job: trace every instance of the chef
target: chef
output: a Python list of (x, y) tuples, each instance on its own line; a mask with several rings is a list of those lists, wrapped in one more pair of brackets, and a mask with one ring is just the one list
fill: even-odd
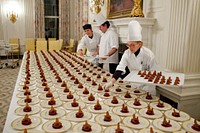
[(117, 33), (113, 30), (109, 28), (110, 26), (110, 24), (101, 13), (100, 13), (95, 16), (95, 19), (99, 27), (99, 31), (100, 29), (102, 33), (102, 35), (99, 46), (99, 59), (100, 67), (101, 67), (113, 74), (115, 71), (118, 64), (118, 49), (119, 45), (118, 41), (118, 37)]
[[(126, 66), (127, 66), (130, 72), (134, 70), (145, 70), (149, 71), (156, 70), (157, 65), (156, 62), (155, 57), (152, 51), (149, 49), (143, 46), (142, 37), (141, 33), (142, 29), (141, 25), (137, 21), (133, 20), (128, 25), (128, 41), (127, 45), (128, 49), (125, 51), (119, 64), (115, 72), (111, 81), (104, 85), (106, 86), (103, 87), (108, 88), (112, 87), (118, 78), (125, 73), (125, 70)], [(150, 86), (140, 85), (140, 88), (149, 92), (155, 95), (155, 86)]]
[(89, 56), (96, 56), (98, 51), (98, 46), (100, 42), (101, 35), (97, 33), (93, 32), (91, 24), (86, 24), (82, 26), (85, 33), (85, 34), (82, 38), (79, 45), (78, 45), (77, 49), (77, 53), (82, 56), (84, 55), (84, 54), (83, 50), (85, 49), (87, 50), (86, 55)]

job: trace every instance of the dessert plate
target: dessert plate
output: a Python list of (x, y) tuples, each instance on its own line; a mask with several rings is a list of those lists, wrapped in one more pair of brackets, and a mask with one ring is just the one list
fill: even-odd
[(91, 119), (92, 115), (92, 114), (83, 110), (84, 116), (81, 118), (77, 118), (76, 115), (77, 111), (75, 111), (69, 112), (66, 116), (66, 118), (70, 121), (76, 122), (80, 122), (85, 121)]
[(104, 92), (100, 93), (97, 93), (97, 95), (101, 98), (105, 99), (109, 99), (113, 97), (113, 95), (110, 91), (109, 94), (110, 96), (107, 97), (103, 95), (106, 93)]
[[(147, 92), (146, 91), (139, 89), (132, 89), (134, 90), (130, 90), (130, 94), (131, 93), (135, 95), (143, 95)], [(139, 91), (139, 92), (138, 93), (138, 91)]]
[(79, 98), (79, 96), (75, 94), (71, 94), (73, 95), (73, 98), (72, 99), (68, 99), (67, 96), (68, 95), (60, 95), (60, 100), (66, 102), (74, 101), (73, 100), (75, 97), (77, 101)]
[[(92, 122), (88, 121), (88, 124), (91, 125), (92, 132), (91, 130), (90, 133), (101, 133), (102, 132), (102, 128), (99, 124)], [(86, 122), (82, 122), (77, 124), (73, 127), (73, 132), (78, 133), (86, 133), (86, 131), (83, 131), (82, 128), (85, 123)]]
[(181, 127), (179, 123), (173, 120), (170, 120), (170, 124), (173, 126), (170, 127), (166, 127), (162, 126), (163, 118), (159, 118), (161, 119), (156, 119), (153, 121), (153, 125), (160, 130), (161, 130), (165, 132), (173, 132), (177, 131), (181, 129)]
[[(46, 93), (43, 93), (39, 95), (39, 98), (42, 100), (49, 100), (53, 97), (46, 97)], [(54, 99), (58, 98), (59, 94), (58, 96), (58, 93), (54, 92), (56, 93), (52, 93), (54, 98), (56, 98)]]
[(54, 129), (52, 126), (52, 125), (55, 121), (56, 120), (51, 120), (46, 122), (46, 123), (43, 124), (42, 128), (43, 128), (45, 132), (52, 133), (56, 133), (54, 132), (58, 133), (62, 133), (68, 131), (71, 127), (71, 122), (70, 122), (66, 120), (59, 119), (59, 120), (62, 124), (63, 127), (59, 129)]
[(72, 107), (71, 103), (73, 102), (68, 102), (63, 105), (64, 108), (68, 110), (78, 110), (80, 105), (81, 108), (84, 108), (85, 107), (85, 103), (80, 101), (77, 101), (78, 105), (77, 107)]
[[(39, 103), (40, 102), (39, 98), (35, 97), (30, 98), (33, 100), (29, 103), (27, 104), (31, 105), (34, 105)], [(25, 99), (21, 99), (17, 101), (18, 105), (22, 106), (26, 105)]]
[(108, 99), (104, 100), (104, 103), (109, 106), (116, 107), (117, 106), (121, 106), (124, 102), (124, 101), (118, 98), (117, 101), (118, 99), (118, 103), (116, 104), (111, 103), (112, 99)]
[[(25, 93), (23, 92), (19, 92), (17, 95), (17, 97), (21, 98), (25, 98), (27, 96), (23, 94)], [(32, 97), (35, 97), (38, 93), (35, 91), (30, 91), (30, 95), (28, 96)]]
[(95, 104), (97, 101), (98, 100), (97, 97), (93, 96), (95, 97), (94, 101), (90, 101), (89, 102), (88, 97), (83, 97), (82, 100), (83, 101), (88, 104)]
[(145, 102), (140, 100), (141, 101), (139, 101), (141, 105), (138, 106), (134, 105), (134, 101), (129, 101), (128, 100), (127, 105), (135, 109), (138, 109), (145, 108), (149, 105)]
[(155, 109), (162, 111), (166, 111), (171, 109), (172, 107), (170, 104), (166, 103), (164, 103), (164, 107), (159, 107), (157, 106), (158, 102), (152, 102), (154, 103), (150, 103), (150, 106), (154, 108)]
[(153, 112), (154, 110), (154, 115), (150, 115), (146, 114), (147, 110), (147, 108), (144, 108), (139, 110), (139, 114), (143, 117), (150, 119), (155, 119), (159, 118), (163, 116), (162, 112), (161, 112), (158, 110), (154, 109)]
[(37, 127), (39, 125), (41, 124), (39, 123), (43, 122), (40, 120), (42, 119), (36, 116), (29, 116), (30, 120), (31, 118), (32, 123), (29, 125), (22, 125), (22, 123), (21, 123), (24, 118), (25, 117), (21, 117), (14, 120), (11, 124), (12, 128), (18, 130), (24, 130), (26, 128), (27, 129), (31, 129)]
[(146, 102), (155, 102), (159, 100), (160, 99), (156, 96), (152, 95), (152, 99), (146, 99), (146, 95), (142, 95), (141, 94), (140, 99)]
[(122, 107), (120, 106), (116, 107), (115, 107), (112, 109), (113, 113), (122, 117), (130, 116), (134, 114), (135, 113), (135, 109), (131, 108), (132, 107), (127, 107), (129, 112), (125, 113), (122, 113), (121, 111)]
[(59, 118), (65, 115), (66, 112), (64, 112), (66, 111), (60, 108), (58, 108), (54, 109), (58, 112), (57, 113), (56, 115), (49, 115), (49, 110), (51, 109), (43, 110), (40, 115), (45, 119), (51, 120), (54, 119)]
[[(194, 119), (190, 119), (189, 121), (182, 122), (184, 123), (182, 125), (185, 130), (192, 133), (199, 133), (199, 131), (194, 130), (192, 127), (194, 123)], [(198, 122), (197, 120), (197, 124), (200, 124), (199, 120)]]
[(25, 107), (18, 107), (15, 111), (16, 114), (21, 116), (25, 116), (23, 115), (27, 114), (31, 115), (39, 113), (41, 109), (39, 106), (31, 106), (31, 109), (33, 109), (29, 112), (24, 112), (23, 109)]
[(190, 119), (190, 116), (186, 113), (181, 111), (179, 112), (180, 116), (181, 117), (176, 117), (172, 115), (173, 111), (174, 110), (169, 110), (164, 113), (167, 118), (177, 121), (181, 122), (186, 121)]
[[(51, 105), (48, 104), (49, 101), (47, 100), (45, 100), (41, 102), (40, 105), (41, 107), (46, 108), (51, 108)], [(54, 106), (53, 104), (53, 107), (56, 108), (62, 105), (62, 101), (58, 100), (60, 99), (55, 99), (56, 102)]]
[(95, 114), (105, 113), (110, 110), (109, 106), (102, 104), (101, 105), (101, 110), (95, 110), (94, 107), (95, 104), (91, 104), (93, 105), (90, 105), (87, 107), (88, 111), (89, 111)]
[[(42, 88), (38, 88), (37, 91), (39, 93), (47, 93), (49, 91), (44, 91), (44, 87)], [(53, 87), (51, 87), (50, 90), (51, 92), (55, 92), (57, 90)]]
[(131, 119), (134, 117), (131, 116), (129, 117), (125, 117), (123, 120), (124, 125), (126, 125), (128, 127), (138, 130), (148, 127), (150, 123), (148, 120), (142, 117), (138, 116), (139, 122), (139, 124), (135, 124), (131, 123)]
[(126, 98), (125, 95), (125, 93), (118, 96), (123, 100), (135, 100), (133, 99), (137, 98), (137, 96), (133, 94), (130, 94), (131, 97), (130, 98)]
[(112, 120), (110, 122), (104, 121), (104, 118), (105, 114), (100, 114), (96, 116), (94, 117), (96, 118), (94, 118), (96, 122), (103, 126), (110, 126), (117, 125), (117, 122), (118, 124), (121, 120), (121, 119), (118, 115), (112, 114), (110, 113), (111, 118)]

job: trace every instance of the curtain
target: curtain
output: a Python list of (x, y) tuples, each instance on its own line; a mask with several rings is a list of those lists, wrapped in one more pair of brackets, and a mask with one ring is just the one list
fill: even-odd
[(82, 38), (84, 32), (82, 28), (83, 25), (87, 23), (88, 23), (88, 0), (77, 0), (73, 1), (75, 2), (75, 29), (74, 27), (75, 33), (75, 37), (74, 39), (78, 41), (79, 40)]
[(35, 37), (38, 38), (44, 38), (45, 36), (45, 30), (44, 15), (44, 0), (35, 0)]
[(70, 10), (69, 12), (69, 7), (70, 5), (68, 0), (59, 0), (59, 38), (62, 39), (63, 39), (63, 45), (66, 45), (67, 42), (69, 42), (70, 35), (68, 34), (70, 33), (69, 29), (70, 25), (68, 24), (70, 24), (69, 19), (70, 17), (69, 16)]

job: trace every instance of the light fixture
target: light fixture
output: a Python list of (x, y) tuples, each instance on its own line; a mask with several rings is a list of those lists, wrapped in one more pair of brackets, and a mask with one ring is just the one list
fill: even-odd
[(7, 14), (8, 19), (9, 18), (12, 23), (15, 23), (17, 21), (18, 15), (18, 14), (13, 11), (8, 13)]

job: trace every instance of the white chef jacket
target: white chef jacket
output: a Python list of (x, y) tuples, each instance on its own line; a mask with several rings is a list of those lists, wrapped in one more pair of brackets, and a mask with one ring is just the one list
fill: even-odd
[(154, 55), (151, 50), (150, 50), (147, 48), (143, 46), (140, 49), (140, 51), (138, 55), (137, 56), (128, 49), (125, 51), (118, 66), (116, 70), (124, 71), (122, 72), (125, 73), (125, 67), (128, 66), (128, 67), (130, 71), (130, 72), (134, 70), (146, 70), (150, 71), (152, 70), (156, 70), (156, 64), (157, 66)]
[[(103, 57), (108, 54), (111, 50), (113, 48), (114, 48), (118, 49), (119, 45), (118, 38), (117, 32), (116, 34), (113, 30), (109, 29), (106, 29), (108, 30), (104, 33), (102, 35), (99, 46), (99, 57)], [(105, 60), (100, 59), (102, 58), (99, 59), (99, 63), (116, 63), (117, 65), (118, 61), (118, 53), (116, 50), (116, 52)]]
[(89, 38), (88, 35), (84, 35), (81, 40), (80, 43), (77, 48), (77, 51), (81, 49), (84, 50), (86, 47), (87, 51), (86, 55), (88, 56), (92, 56), (93, 53), (95, 53), (100, 42), (101, 35), (97, 33), (93, 32), (93, 38)]
[[(125, 72), (125, 68), (127, 65), (130, 71), (130, 72), (134, 70), (145, 70), (149, 71), (156, 70), (157, 68), (157, 64), (154, 55), (151, 50), (143, 46), (142, 46), (138, 55), (137, 56), (128, 49), (125, 51), (123, 55), (119, 64), (116, 69), (117, 70), (123, 71), (124, 74)], [(142, 89), (151, 93), (151, 94), (156, 95), (155, 86), (153, 85), (138, 85), (140, 89)]]

